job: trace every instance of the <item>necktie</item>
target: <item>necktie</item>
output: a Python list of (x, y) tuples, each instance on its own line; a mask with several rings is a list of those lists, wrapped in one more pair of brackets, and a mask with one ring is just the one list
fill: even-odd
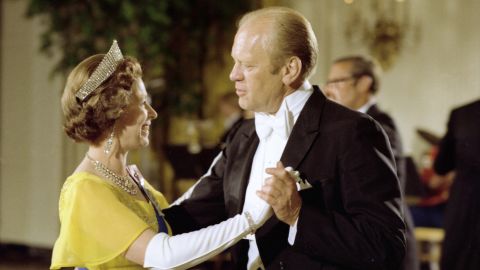
[(285, 140), (287, 140), (293, 127), (293, 123), (294, 121), (292, 113), (286, 108), (282, 108), (273, 116), (269, 115), (265, 113), (255, 113), (255, 124), (256, 132), (260, 140), (264, 140), (273, 133), (274, 134)]

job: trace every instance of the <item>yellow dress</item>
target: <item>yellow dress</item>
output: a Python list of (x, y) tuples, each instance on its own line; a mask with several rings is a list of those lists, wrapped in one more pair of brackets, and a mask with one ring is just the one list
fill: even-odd
[[(85, 267), (90, 270), (101, 269), (117, 269), (128, 270), (145, 269), (140, 265), (136, 264), (124, 258), (124, 254), (137, 237), (145, 230), (149, 228), (157, 232), (158, 225), (153, 206), (146, 201), (139, 200), (134, 198), (116, 186), (97, 176), (86, 172), (78, 172), (68, 177), (62, 188), (59, 201), (59, 214), (61, 226), (60, 233), (54, 247), (50, 269), (59, 269), (63, 267)], [(154, 198), (162, 209), (169, 205), (161, 193), (152, 188), (149, 184), (145, 182), (145, 187)]]

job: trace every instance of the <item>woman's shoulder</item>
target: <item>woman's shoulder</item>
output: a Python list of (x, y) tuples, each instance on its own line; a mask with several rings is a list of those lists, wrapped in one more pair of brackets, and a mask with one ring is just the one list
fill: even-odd
[(98, 176), (92, 173), (88, 172), (75, 172), (68, 177), (64, 183), (60, 193), (59, 206), (61, 211), (65, 205), (74, 203), (78, 201), (87, 201), (93, 197), (99, 196), (101, 194), (112, 194), (105, 197), (114, 197), (115, 192), (111, 185), (106, 181)]
[(67, 178), (63, 185), (62, 189), (62, 193), (70, 191), (74, 188), (77, 190), (86, 190), (94, 188), (95, 189), (111, 189), (110, 184), (106, 181), (98, 176), (90, 172), (83, 171), (81, 172), (75, 172)]

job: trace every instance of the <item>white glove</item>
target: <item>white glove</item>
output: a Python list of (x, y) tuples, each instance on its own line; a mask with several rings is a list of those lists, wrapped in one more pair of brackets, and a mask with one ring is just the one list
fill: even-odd
[[(159, 269), (184, 269), (189, 268), (213, 257), (242, 239), (243, 237), (252, 232), (268, 219), (268, 212), (272, 212), (262, 206), (260, 210), (252, 210), (252, 212), (237, 215), (218, 224), (207, 227), (197, 231), (171, 236), (164, 233), (160, 233), (154, 236), (150, 241), (147, 247), (145, 256), (144, 267), (151, 267)], [(253, 225), (247, 218), (248, 214), (253, 221)]]

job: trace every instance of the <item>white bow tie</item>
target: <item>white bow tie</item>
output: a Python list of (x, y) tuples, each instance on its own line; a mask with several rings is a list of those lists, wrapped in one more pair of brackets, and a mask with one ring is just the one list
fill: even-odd
[(260, 140), (265, 140), (272, 132), (276, 135), (285, 140), (287, 140), (291, 132), (294, 122), (293, 116), (291, 112), (287, 110), (279, 110), (275, 116), (270, 116), (264, 113), (255, 113), (255, 124), (256, 132)]

